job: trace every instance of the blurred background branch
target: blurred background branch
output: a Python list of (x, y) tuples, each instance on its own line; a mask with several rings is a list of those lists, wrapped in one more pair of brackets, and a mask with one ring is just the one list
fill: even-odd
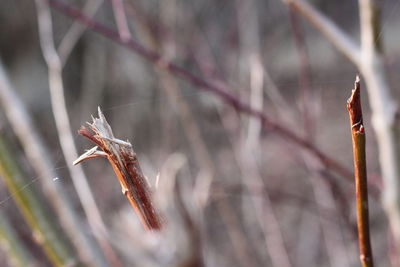
[(50, 158), (50, 152), (43, 141), (23, 103), (16, 93), (10, 82), (2, 64), (0, 64), (0, 101), (7, 117), (14, 131), (21, 143), (30, 163), (44, 188), (44, 192), (57, 213), (61, 223), (76, 247), (81, 257), (82, 261), (89, 264), (96, 263), (99, 267), (103, 261), (102, 255), (96, 246), (84, 230), (84, 223), (71, 205), (72, 201), (66, 194), (61, 182), (53, 182), (58, 175), (52, 166), (54, 166)]
[(314, 8), (304, 0), (282, 0), (301, 14), (323, 34), (340, 51), (354, 63), (363, 75), (366, 82), (372, 114), (372, 124), (374, 128), (377, 139), (379, 150), (379, 158), (384, 186), (382, 194), (383, 201), (398, 248), (400, 249), (400, 169), (399, 165), (400, 159), (400, 131), (397, 117), (399, 113), (397, 106), (392, 95), (384, 64), (382, 43), (381, 40), (383, 30), (381, 26), (380, 15), (380, 9), (381, 1), (371, 0), (359, 0), (359, 11), (361, 35), (361, 46), (357, 47), (347, 34), (337, 27), (334, 22)]
[(38, 22), (40, 42), (44, 59), (48, 67), (48, 72), (49, 86), (51, 98), (52, 108), (58, 132), (60, 144), (75, 187), (86, 215), (91, 226), (94, 234), (110, 264), (117, 266), (121, 265), (112, 247), (107, 239), (109, 234), (101, 215), (83, 170), (80, 166), (72, 167), (72, 163), (78, 156), (74, 142), (65, 100), (62, 73), (62, 67), (61, 60), (54, 46), (52, 24), (50, 10), (47, 2), (43, 0), (36, 0), (36, 4), (38, 16)]

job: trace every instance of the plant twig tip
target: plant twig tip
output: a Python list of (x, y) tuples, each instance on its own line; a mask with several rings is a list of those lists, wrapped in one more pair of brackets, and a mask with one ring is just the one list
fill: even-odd
[(73, 163), (73, 165), (76, 165), (82, 162), (87, 159), (98, 157), (106, 157), (106, 154), (102, 151), (98, 151), (98, 146), (96, 146), (88, 150), (83, 154), (76, 159)]
[[(89, 150), (79, 157), (73, 164), (77, 164), (87, 159), (101, 156), (107, 158), (111, 164), (118, 179), (122, 187), (122, 193), (126, 196), (142, 222), (146, 229), (161, 229), (163, 223), (161, 215), (157, 212), (152, 200), (151, 192), (147, 181), (141, 170), (137, 157), (130, 143), (114, 137), (112, 130), (99, 106), (98, 108), (98, 118), (92, 117), (93, 121), (90, 125), (90, 130), (84, 127), (82, 127), (79, 133), (92, 141), (98, 145)], [(102, 151), (97, 150), (98, 146)]]
[(373, 267), (372, 256), (372, 251), (370, 237), (368, 203), (368, 196), (367, 173), (366, 166), (365, 143), (365, 129), (363, 125), (363, 118), (361, 105), (360, 88), (360, 80), (357, 74), (355, 82), (355, 87), (352, 91), (351, 97), (347, 100), (347, 107), (349, 115), (351, 128), (353, 149), (355, 175), (356, 195), (357, 219), (358, 234), (360, 254), (360, 260), (363, 267)]
[(104, 116), (104, 115), (101, 110), (100, 106), (98, 106), (98, 115), (100, 120), (103, 120)]

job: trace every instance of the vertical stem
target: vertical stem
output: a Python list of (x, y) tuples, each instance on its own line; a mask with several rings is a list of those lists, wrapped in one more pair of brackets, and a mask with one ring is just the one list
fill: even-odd
[(361, 57), (362, 61), (359, 67), (365, 79), (368, 89), (371, 111), (372, 109), (372, 124), (374, 128), (379, 150), (379, 159), (383, 182), (382, 201), (387, 215), (397, 248), (398, 255), (400, 251), (400, 167), (399, 163), (400, 159), (400, 127), (398, 121), (399, 108), (396, 98), (391, 91), (385, 67), (383, 49), (380, 36), (380, 1), (374, 0), (359, 0), (361, 40)]
[(49, 151), (37, 129), (29, 112), (21, 100), (12, 84), (0, 59), (0, 104), (10, 124), (12, 129), (18, 138), (29, 162), (39, 179), (44, 193), (52, 206), (60, 220), (61, 225), (70, 238), (78, 253), (82, 261), (87, 265), (105, 267), (103, 255), (97, 247), (97, 245), (91, 237), (85, 230), (83, 221), (74, 208), (71, 199), (67, 194), (63, 183), (59, 182), (55, 183), (52, 179), (57, 176), (56, 170), (52, 167), (54, 163), (50, 157)]
[[(52, 21), (48, 2), (44, 0), (36, 0), (38, 26), (40, 43), (43, 56), (48, 67), (49, 86), (52, 108), (59, 137), (60, 144), (63, 152), (64, 157), (67, 162), (71, 162), (77, 157), (77, 153), (71, 129), (64, 93), (64, 87), (62, 77), (62, 63), (54, 45)], [(114, 266), (120, 266), (122, 265), (108, 239), (109, 233), (103, 220), (84, 171), (81, 167), (73, 168), (68, 163), (68, 167), (75, 188), (94, 235), (108, 261)]]
[(357, 75), (355, 83), (355, 87), (352, 91), (351, 97), (347, 100), (347, 108), (349, 113), (352, 136), (355, 176), (356, 196), (357, 221), (360, 255), (360, 260), (363, 267), (373, 267), (373, 262), (372, 251), (371, 247), (369, 225), (368, 197), (366, 162), (365, 143), (365, 131), (363, 123), (360, 94), (360, 80)]

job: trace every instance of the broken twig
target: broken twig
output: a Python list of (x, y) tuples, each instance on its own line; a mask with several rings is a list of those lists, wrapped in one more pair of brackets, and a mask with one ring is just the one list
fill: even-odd
[[(152, 201), (148, 183), (141, 170), (136, 154), (133, 150), (132, 145), (128, 142), (117, 139), (114, 136), (111, 129), (99, 107), (98, 114), (99, 118), (93, 118), (93, 123), (88, 123), (90, 130), (84, 127), (79, 130), (79, 134), (89, 139), (97, 145), (81, 155), (73, 164), (75, 165), (87, 159), (98, 157), (104, 157), (108, 159), (112, 166), (122, 187), (122, 193), (127, 197), (145, 228), (149, 230), (157, 230), (161, 229), (162, 221), (160, 214), (156, 210)], [(100, 147), (102, 151), (96, 150)]]

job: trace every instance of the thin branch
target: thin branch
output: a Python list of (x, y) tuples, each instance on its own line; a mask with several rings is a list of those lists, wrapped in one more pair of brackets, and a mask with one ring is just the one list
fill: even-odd
[(374, 0), (359, 0), (359, 9), (362, 49), (362, 64), (360, 68), (367, 85), (370, 105), (372, 112), (372, 119), (371, 119), (379, 149), (379, 160), (383, 183), (382, 198), (382, 202), (389, 220), (392, 233), (396, 242), (397, 252), (400, 255), (400, 152), (400, 126), (398, 118), (399, 114), (398, 102), (391, 91), (385, 68), (385, 63), (379, 40), (380, 27), (378, 1)]
[(351, 37), (342, 30), (331, 20), (307, 2), (303, 0), (280, 0), (289, 5), (301, 14), (312, 24), (340, 51), (353, 62), (356, 66), (360, 66), (361, 49)]
[(112, 166), (122, 187), (122, 192), (128, 199), (146, 229), (151, 230), (159, 230), (162, 226), (162, 218), (154, 206), (148, 184), (142, 172), (135, 152), (134, 152), (130, 143), (114, 138), (111, 127), (106, 120), (99, 107), (98, 112), (99, 118), (93, 118), (93, 122), (89, 125), (94, 134), (83, 126), (79, 133), (99, 146), (104, 151), (97, 151), (97, 146), (89, 150), (72, 163), (75, 165), (87, 159), (97, 157), (106, 157)]
[(127, 41), (132, 38), (131, 37), (131, 33), (130, 33), (128, 24), (122, 0), (111, 0), (113, 8), (114, 15), (120, 37), (122, 40)]
[(355, 176), (356, 192), (357, 220), (358, 232), (360, 251), (360, 259), (363, 267), (373, 267), (373, 261), (370, 237), (369, 222), (368, 199), (367, 177), (366, 164), (365, 139), (365, 130), (363, 124), (363, 120), (360, 95), (360, 80), (358, 75), (355, 82), (355, 87), (350, 97), (347, 102), (347, 108), (349, 113), (353, 147)]
[(400, 247), (400, 168), (398, 163), (400, 158), (400, 129), (396, 120), (398, 109), (396, 101), (390, 91), (390, 87), (386, 74), (382, 52), (382, 47), (380, 42), (379, 15), (378, 1), (374, 0), (359, 0), (359, 11), (361, 34), (361, 48), (357, 47), (354, 42), (327, 18), (302, 0), (281, 0), (294, 7), (313, 24), (318, 29), (345, 55), (359, 68), (365, 79), (367, 86), (370, 104), (372, 111), (372, 124), (374, 128), (379, 149), (379, 158), (384, 186), (382, 193), (382, 202), (389, 220), (392, 232), (395, 237), (397, 247)]
[(380, 30), (380, 22), (379, 18), (380, 12), (377, 1), (373, 0), (359, 0), (360, 19), (361, 41), (361, 46), (362, 52), (364, 56), (368, 55), (372, 56), (376, 53), (381, 53), (382, 47), (381, 39), (379, 38)]
[[(65, 64), (68, 58), (79, 39), (82, 35), (86, 29), (86, 26), (78, 22), (74, 22), (71, 26), (68, 31), (64, 36), (57, 50), (63, 66)], [(103, 0), (88, 0), (85, 5), (83, 9), (84, 14), (89, 17), (94, 16), (99, 8), (103, 2)]]
[(264, 127), (274, 131), (282, 137), (287, 139), (298, 145), (320, 160), (326, 167), (351, 180), (353, 176), (352, 172), (321, 151), (317, 147), (301, 137), (293, 131), (272, 120), (265, 114), (262, 111), (251, 108), (250, 105), (244, 102), (225, 88), (229, 87), (217, 85), (209, 81), (205, 80), (181, 67), (164, 59), (157, 53), (144, 47), (132, 39), (126, 42), (121, 39), (116, 31), (105, 25), (97, 22), (87, 17), (79, 10), (67, 4), (57, 0), (49, 0), (49, 3), (55, 8), (66, 15), (83, 23), (93, 30), (135, 52), (154, 64), (165, 69), (174, 75), (186, 80), (196, 86), (200, 89), (211, 92), (220, 97), (226, 102), (231, 105), (239, 111), (243, 112), (260, 119)]
[[(236, 8), (238, 29), (239, 43), (239, 82), (242, 84), (249, 84), (250, 92), (244, 90), (240, 93), (244, 95), (249, 94), (249, 104), (251, 108), (258, 110), (262, 110), (264, 105), (263, 93), (264, 83), (264, 67), (262, 63), (262, 55), (260, 47), (260, 40), (258, 14), (256, 1), (250, 0), (238, 0), (236, 3)], [(246, 144), (257, 156), (256, 161), (261, 154), (260, 147), (260, 140), (262, 129), (262, 124), (260, 120), (249, 117), (247, 128)]]
[[(77, 153), (70, 125), (64, 94), (64, 88), (62, 78), (62, 66), (61, 61), (54, 46), (52, 23), (50, 11), (48, 4), (45, 0), (36, 0), (36, 4), (38, 16), (39, 32), (40, 41), (42, 52), (49, 69), (49, 86), (51, 98), (51, 102), (57, 128), (62, 151), (67, 162), (71, 162), (77, 157)], [(110, 262), (118, 266), (121, 265), (113, 249), (107, 239), (108, 233), (99, 211), (86, 177), (81, 167), (73, 168), (68, 164), (69, 169), (73, 183), (88, 219), (89, 223), (93, 230), (94, 235), (99, 243)]]
[(84, 263), (99, 266), (103, 266), (104, 259), (95, 243), (84, 230), (82, 218), (78, 216), (74, 209), (61, 181), (56, 183), (52, 181), (57, 175), (53, 168), (53, 164), (49, 156), (50, 154), (34, 124), (30, 115), (25, 106), (20, 99), (8, 78), (3, 65), (0, 61), (0, 102), (11, 126), (21, 143), (25, 153), (31, 165), (40, 179), (39, 180), (43, 186), (44, 192), (57, 213), (63, 227), (70, 237)]
[[(250, 108), (257, 110), (262, 110), (264, 103), (263, 92), (264, 82), (264, 67), (261, 60), (262, 56), (260, 45), (260, 39), (257, 3), (253, 0), (238, 0), (236, 7), (238, 24), (239, 44), (239, 48), (241, 56), (239, 59), (243, 68), (241, 73), (244, 78), (249, 77), (249, 81), (243, 80), (250, 84)], [(260, 227), (265, 244), (266, 250), (271, 261), (271, 266), (290, 267), (291, 266), (289, 255), (286, 248), (281, 226), (275, 212), (269, 195), (267, 192), (260, 198), (254, 195), (249, 196), (250, 205), (248, 206), (245, 198), (243, 198), (243, 215), (246, 219), (248, 228), (246, 230), (250, 232), (255, 230), (254, 221), (247, 219), (255, 215), (256, 220)], [(265, 182), (261, 176), (261, 171), (258, 165), (262, 151), (260, 141), (262, 126), (262, 122), (256, 118), (250, 117), (247, 127), (247, 132), (238, 142), (233, 138), (235, 131), (230, 131), (232, 148), (243, 178), (242, 181), (249, 191), (252, 184), (262, 187)], [(219, 111), (223, 126), (228, 130), (226, 115)], [(239, 128), (246, 128), (244, 122), (237, 121)], [(264, 248), (261, 255), (265, 254)], [(244, 90), (243, 95), (248, 94)]]

